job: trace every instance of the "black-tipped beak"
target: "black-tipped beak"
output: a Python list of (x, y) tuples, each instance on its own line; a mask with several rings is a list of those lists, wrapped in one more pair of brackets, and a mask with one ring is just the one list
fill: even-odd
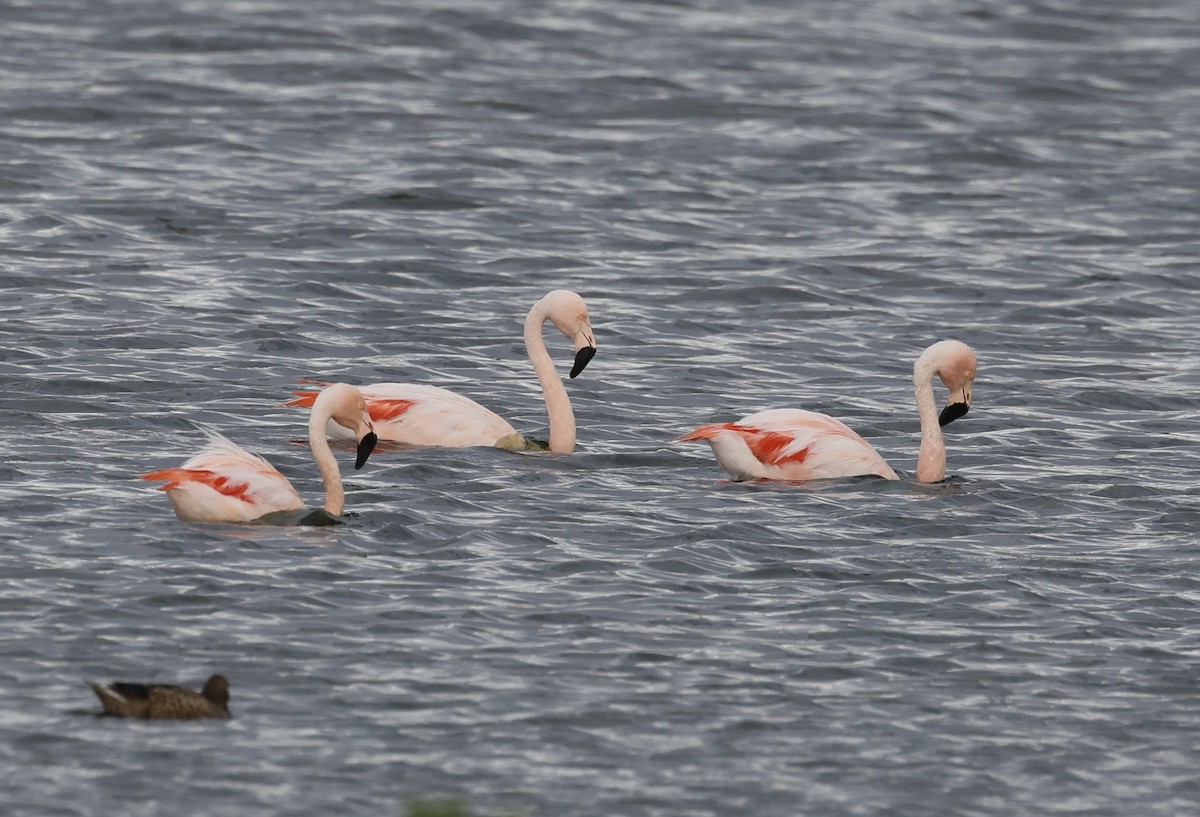
[(589, 363), (596, 353), (596, 347), (592, 346), (584, 346), (577, 351), (575, 358), (574, 364), (570, 373), (570, 378), (575, 378)]
[(357, 448), (357, 455), (355, 465), (356, 470), (361, 469), (374, 449), (378, 441), (377, 434), (373, 431), (367, 433), (359, 442)]
[(949, 404), (944, 408), (939, 417), (939, 425), (943, 427), (967, 414), (969, 410), (969, 404), (964, 402), (956, 402)]

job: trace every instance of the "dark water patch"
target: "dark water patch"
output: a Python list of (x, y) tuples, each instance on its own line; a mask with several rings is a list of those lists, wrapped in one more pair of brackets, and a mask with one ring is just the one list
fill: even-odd
[(427, 189), (411, 189), (370, 195), (346, 200), (340, 203), (339, 209), (383, 209), (387, 210), (446, 211), (468, 210), (483, 206), (479, 203), (468, 198), (448, 194), (445, 190), (434, 188)]
[(255, 520), (254, 524), (261, 525), (287, 527), (298, 526), (327, 526), (344, 524), (346, 520), (331, 514), (321, 507), (317, 509), (302, 509), (294, 511), (281, 511), (267, 514)]

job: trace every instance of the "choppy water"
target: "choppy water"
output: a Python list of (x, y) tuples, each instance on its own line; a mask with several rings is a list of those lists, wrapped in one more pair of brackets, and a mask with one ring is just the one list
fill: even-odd
[[(406, 800), (448, 794), (482, 815), (1184, 815), (1200, 809), (1196, 740), (1200, 725), (1200, 585), (1197, 580), (1200, 377), (1200, 8), (1193, 2), (592, 2), (47, 2), (8, 4), (0, 48), (0, 405), (3, 409), (0, 759), (6, 815), (402, 815)], [(485, 449), (381, 452), (348, 479), (351, 525), (317, 530), (185, 525), (136, 473), (179, 463), (199, 444), (198, 421), (269, 457), (314, 501), (321, 489), (301, 437), (305, 415), (279, 406), (299, 377), (439, 383), (475, 397), (536, 435), (546, 420), (520, 340), (521, 318), (544, 291), (575, 288), (589, 302), (601, 352), (570, 388), (581, 434), (574, 457), (523, 456)], [(906, 481), (851, 480), (810, 487), (727, 484), (706, 448), (670, 442), (696, 424), (789, 405), (829, 412), (851, 423), (905, 473)], [(950, 482), (922, 489), (911, 482), (917, 446), (910, 363), (926, 344), (947, 335), (970, 342), (981, 360), (972, 413), (948, 429)], [(200, 683), (214, 670), (230, 676), (235, 720), (205, 725), (102, 720), (84, 678)], [(565, 368), (570, 347), (555, 335), (551, 346)]]

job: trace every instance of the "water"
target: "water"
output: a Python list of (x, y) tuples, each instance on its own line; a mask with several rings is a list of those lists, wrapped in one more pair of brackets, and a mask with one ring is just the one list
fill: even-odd
[[(405, 814), (409, 800), (448, 795), (479, 815), (1176, 815), (1196, 812), (1200, 590), (1197, 581), (1200, 251), (1200, 12), (1193, 2), (841, 3), (575, 2), (89, 3), (10, 3), (0, 51), (0, 255), (3, 402), (0, 767), (6, 815)], [(545, 413), (521, 343), (521, 319), (536, 298), (558, 286), (579, 290), (591, 308), (600, 354), (569, 387), (581, 431), (577, 454), (562, 458), (482, 449), (383, 451), (347, 478), (349, 525), (316, 529), (185, 525), (137, 473), (183, 462), (209, 425), (274, 461), (314, 503), (321, 494), (299, 411), (280, 407), (300, 378), (437, 383), (477, 398), (534, 436), (545, 436)], [(906, 478), (797, 486), (727, 484), (707, 448), (671, 442), (693, 426), (770, 407), (801, 407), (835, 414), (872, 441)], [(918, 437), (909, 372), (921, 348), (948, 335), (970, 342), (981, 360), (972, 413), (948, 428), (949, 482), (912, 484)], [(102, 719), (84, 679), (201, 683), (213, 671), (231, 678), (230, 723), (142, 724)], [(564, 370), (570, 345), (547, 334)]]

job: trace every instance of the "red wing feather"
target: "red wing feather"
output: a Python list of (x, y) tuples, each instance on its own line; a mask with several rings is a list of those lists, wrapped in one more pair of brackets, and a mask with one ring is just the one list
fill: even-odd
[(179, 487), (185, 482), (197, 482), (205, 484), (222, 494), (247, 502), (251, 501), (248, 495), (249, 485), (244, 482), (235, 482), (227, 476), (205, 469), (172, 468), (143, 474), (141, 478), (153, 481), (167, 481), (166, 485), (159, 487), (164, 491)]
[(368, 411), (373, 422), (384, 422), (396, 419), (401, 416), (417, 403), (413, 400), (401, 399), (373, 399), (368, 401)]
[[(405, 414), (417, 401), (398, 398), (394, 399), (382, 399), (368, 399), (368, 411), (373, 422), (383, 422), (395, 419)], [(314, 391), (296, 391), (295, 398), (282, 404), (291, 407), (312, 407), (319, 393)]]
[(800, 464), (804, 462), (811, 450), (807, 447), (786, 455), (782, 454), (788, 447), (794, 445), (796, 441), (792, 436), (780, 432), (766, 431), (734, 424), (729, 424), (727, 428), (741, 435), (755, 457), (766, 465)]
[(806, 447), (785, 456), (782, 452), (797, 441), (791, 436), (784, 433), (763, 430), (734, 423), (713, 423), (703, 425), (680, 437), (679, 442), (709, 440), (726, 431), (738, 434), (746, 443), (755, 457), (761, 462), (767, 465), (799, 464), (804, 462), (811, 449)]

